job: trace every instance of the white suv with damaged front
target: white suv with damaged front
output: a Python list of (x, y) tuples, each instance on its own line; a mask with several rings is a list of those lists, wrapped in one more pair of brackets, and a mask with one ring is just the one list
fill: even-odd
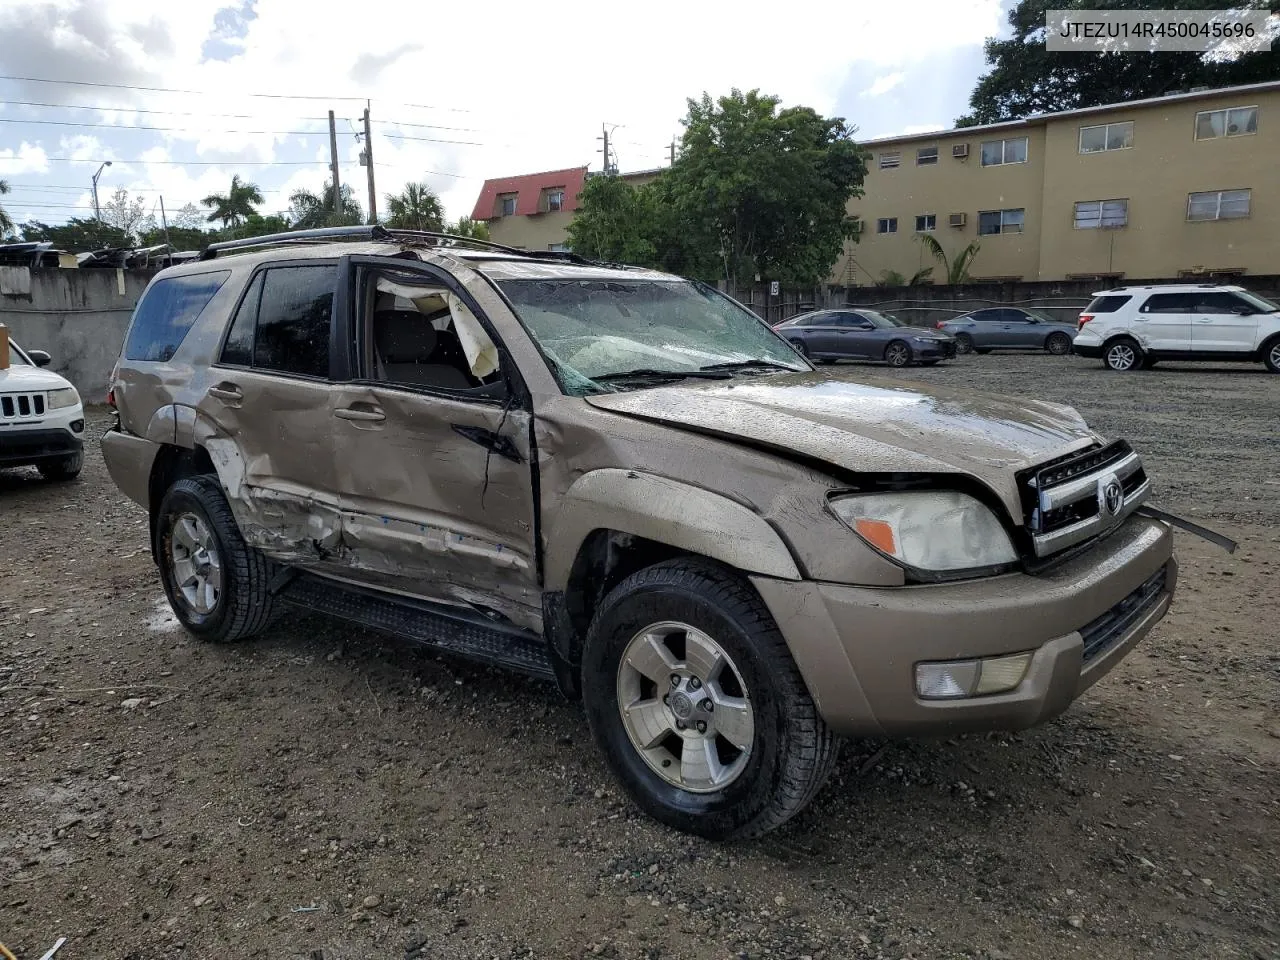
[(35, 466), (44, 478), (50, 480), (72, 480), (80, 473), (83, 462), (83, 439), (85, 420), (80, 396), (70, 382), (58, 374), (42, 368), (50, 362), (50, 354), (37, 350), (25, 351), (8, 338), (6, 358), (0, 358), (0, 467)]

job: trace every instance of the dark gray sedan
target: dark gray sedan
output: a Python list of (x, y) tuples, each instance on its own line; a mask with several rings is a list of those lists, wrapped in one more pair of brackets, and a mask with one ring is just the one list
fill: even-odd
[(850, 359), (882, 361), (897, 368), (916, 363), (930, 365), (955, 356), (957, 347), (954, 338), (945, 333), (926, 328), (912, 327), (869, 308), (822, 310), (794, 317), (774, 326), (774, 331), (785, 337), (806, 357), (822, 362)]
[(994, 307), (977, 310), (937, 324), (937, 329), (955, 337), (958, 353), (988, 353), (993, 349), (1042, 350), (1055, 355), (1068, 355), (1077, 331), (1076, 323), (1064, 323), (1036, 310), (1013, 307)]

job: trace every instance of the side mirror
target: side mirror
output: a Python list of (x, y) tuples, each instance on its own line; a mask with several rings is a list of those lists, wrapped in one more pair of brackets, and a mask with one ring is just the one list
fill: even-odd
[(42, 350), (27, 350), (27, 354), (34, 364), (39, 367), (44, 367), (50, 364), (52, 359), (51, 355), (47, 352)]

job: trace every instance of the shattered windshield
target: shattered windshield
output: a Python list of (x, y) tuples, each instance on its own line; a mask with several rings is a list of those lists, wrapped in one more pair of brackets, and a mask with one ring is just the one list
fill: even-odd
[(687, 281), (613, 280), (581, 280), (563, 278), (546, 280), (511, 280), (498, 283), (522, 321), (552, 363), (563, 390), (572, 396), (619, 389), (629, 373), (652, 382), (695, 375), (714, 365), (739, 365), (756, 370), (778, 368), (801, 371), (810, 369), (793, 349), (755, 316), (713, 290)]

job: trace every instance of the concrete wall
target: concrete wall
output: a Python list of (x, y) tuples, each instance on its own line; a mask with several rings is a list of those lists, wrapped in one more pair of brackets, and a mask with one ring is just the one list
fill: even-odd
[(22, 347), (47, 350), (53, 358), (50, 368), (68, 378), (88, 403), (104, 403), (109, 376), (120, 351), (134, 306), (155, 272), (146, 270), (121, 270), (100, 268), (70, 269), (31, 269), (29, 295), (0, 293), (0, 322), (8, 327), (11, 337)]
[(533, 251), (548, 251), (552, 244), (561, 244), (567, 242), (567, 230), (574, 217), (573, 212), (562, 211), (532, 215), (518, 215), (498, 218), (488, 221), (491, 241)]

